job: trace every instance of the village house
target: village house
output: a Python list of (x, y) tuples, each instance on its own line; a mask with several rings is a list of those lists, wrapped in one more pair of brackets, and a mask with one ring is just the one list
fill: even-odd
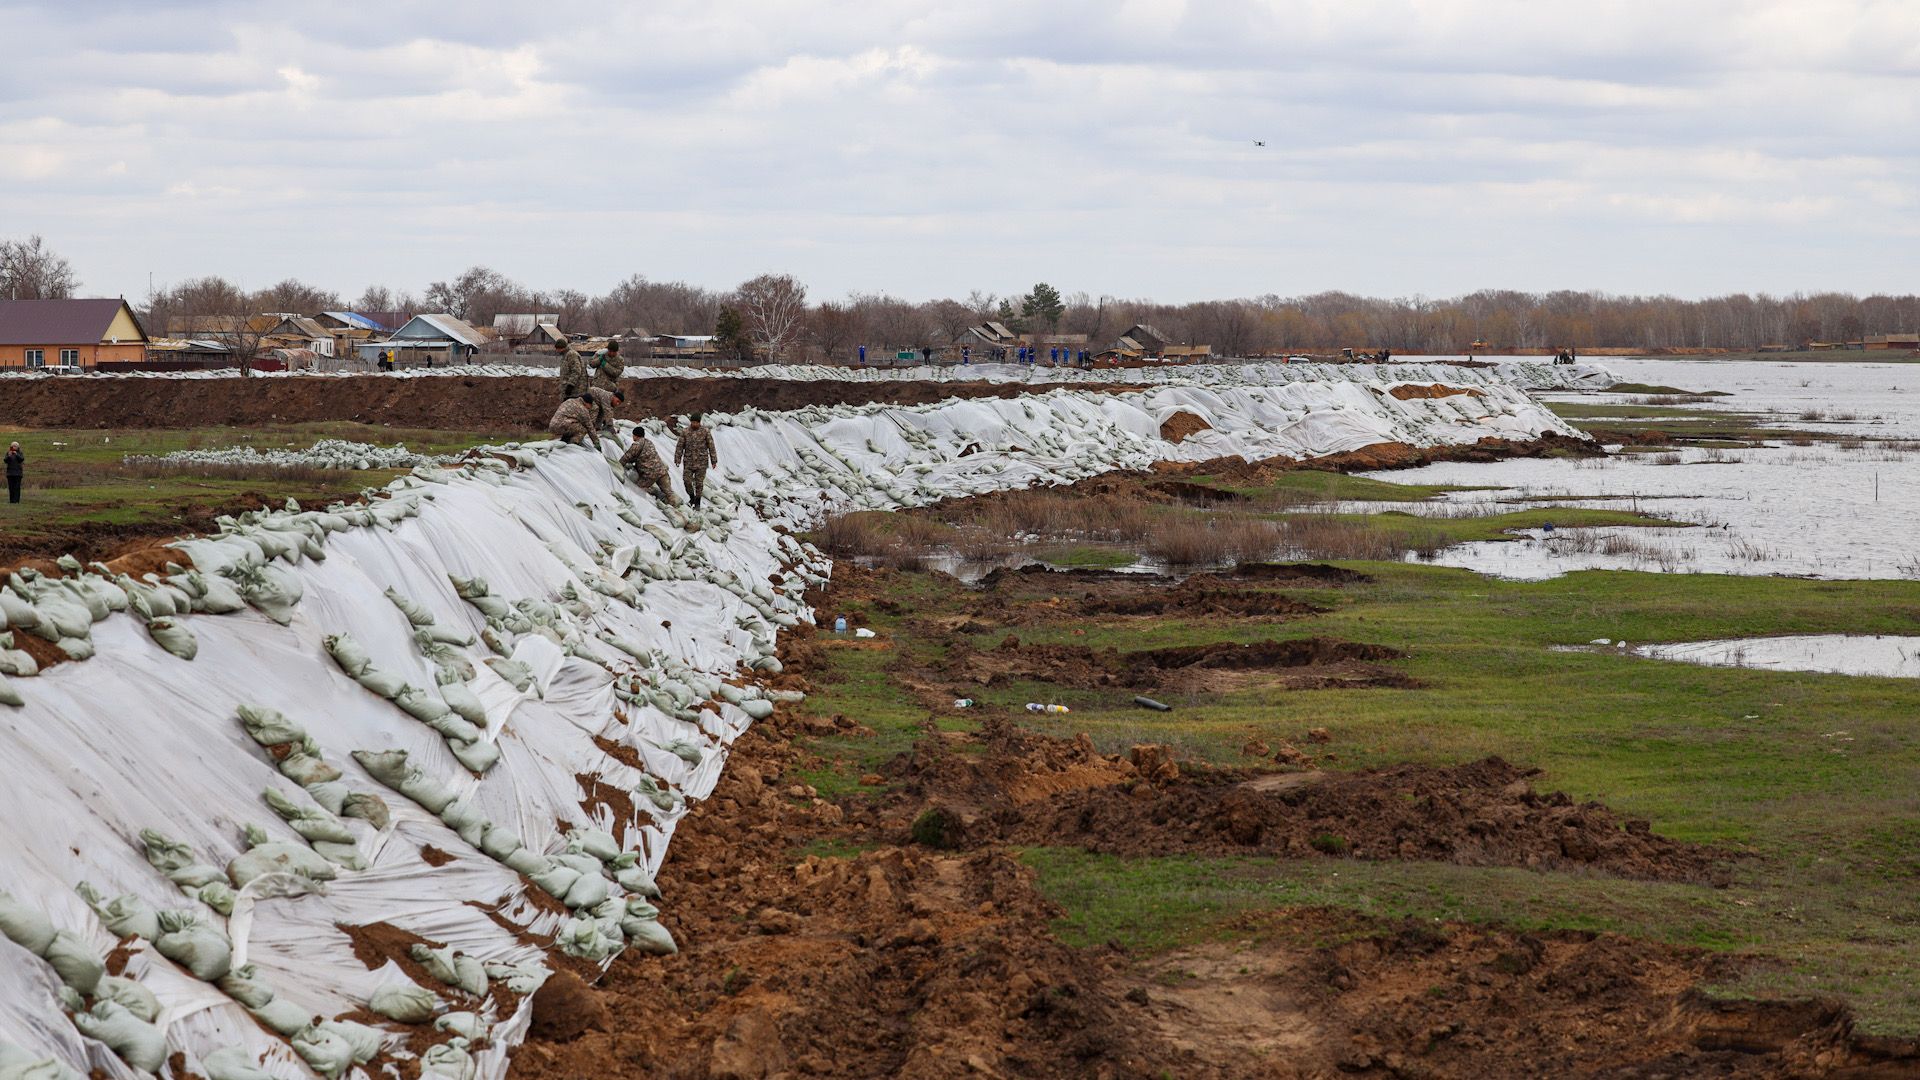
[(495, 316), (492, 327), (499, 345), (509, 350), (550, 348), (558, 340), (565, 340), (566, 336), (558, 328), (558, 315), (554, 313), (523, 313), (519, 314), (499, 314)]
[(449, 314), (422, 314), (414, 317), (385, 341), (362, 343), (355, 347), (356, 357), (369, 366), (377, 365), (383, 352), (391, 353), (396, 366), (424, 366), (467, 361), (487, 345), (489, 337), (465, 322)]
[(1920, 333), (1908, 332), (1865, 336), (1863, 344), (1864, 349), (1869, 351), (1892, 350), (1920, 350)]
[(144, 361), (148, 335), (130, 306), (122, 299), (67, 299), (63, 300), (0, 300), (0, 369), (41, 369), (80, 370), (93, 368), (103, 362)]
[(332, 355), (342, 357), (351, 356), (359, 345), (375, 341), (384, 340), (391, 331), (391, 327), (365, 314), (347, 311), (318, 312), (312, 319), (335, 340)]

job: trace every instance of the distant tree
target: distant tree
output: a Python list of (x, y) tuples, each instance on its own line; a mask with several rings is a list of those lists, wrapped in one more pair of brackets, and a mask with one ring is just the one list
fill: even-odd
[(212, 316), (225, 316), (250, 309), (250, 296), (234, 284), (219, 276), (208, 276), (188, 280), (149, 295), (144, 315), (150, 332), (160, 334), (170, 333), (168, 323), (177, 318), (196, 318)]
[(779, 362), (801, 333), (806, 312), (806, 288), (790, 275), (763, 274), (744, 283), (736, 291), (737, 303), (747, 331), (755, 345), (768, 361)]
[(993, 320), (1004, 305), (995, 294), (976, 289), (969, 292), (965, 303), (979, 321)]
[(937, 327), (943, 343), (951, 343), (959, 340), (969, 327), (975, 325), (977, 321), (974, 308), (949, 298), (925, 304), (924, 314), (928, 322)]
[(731, 306), (721, 306), (715, 320), (716, 351), (722, 359), (743, 363), (752, 358), (753, 351), (752, 342), (747, 333), (745, 320), (740, 312)]
[(255, 294), (252, 305), (256, 311), (311, 315), (321, 311), (340, 308), (340, 299), (336, 294), (294, 279), (286, 279)]
[(1045, 324), (1051, 329), (1056, 329), (1066, 308), (1057, 289), (1043, 282), (1035, 285), (1030, 293), (1023, 299), (1021, 314), (1031, 321)]
[(820, 348), (824, 357), (829, 361), (842, 356), (854, 342), (861, 325), (858, 315), (849, 305), (833, 302), (824, 302), (815, 308), (809, 321), (810, 334), (815, 345)]
[(20, 300), (55, 299), (69, 299), (78, 287), (78, 280), (68, 260), (46, 248), (42, 237), (33, 234), (23, 241), (0, 241), (0, 298)]
[(352, 304), (352, 310), (359, 312), (388, 311), (401, 310), (394, 303), (394, 296), (391, 290), (384, 286), (369, 285)]
[(524, 306), (525, 292), (503, 275), (489, 268), (475, 265), (450, 282), (442, 281), (430, 284), (425, 297), (427, 306), (436, 312), (443, 312), (469, 322), (489, 321), (506, 306)]

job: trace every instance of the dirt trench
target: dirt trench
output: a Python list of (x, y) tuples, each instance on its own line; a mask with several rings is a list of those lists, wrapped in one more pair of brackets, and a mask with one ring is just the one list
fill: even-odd
[[(400, 427), (492, 431), (542, 431), (558, 403), (557, 382), (549, 376), (456, 376), (401, 378), (371, 375), (330, 378), (103, 379), (55, 378), (10, 381), (6, 391), (6, 423), (32, 428), (155, 428), (349, 421)], [(763, 378), (660, 378), (626, 379), (627, 399), (616, 415), (631, 420), (706, 412), (731, 412), (750, 407), (772, 410), (867, 403), (926, 404), (953, 398), (1010, 398), (1062, 388), (1100, 392), (1136, 392), (1143, 388), (1106, 384), (996, 384), (980, 382), (803, 381)]]
[(1075, 645), (1025, 643), (1011, 633), (994, 649), (977, 652), (956, 639), (946, 662), (952, 676), (965, 683), (985, 687), (1030, 679), (1076, 689), (1178, 690), (1185, 692), (1227, 691), (1255, 678), (1281, 689), (1316, 689), (1374, 687), (1418, 688), (1418, 681), (1378, 662), (1403, 658), (1405, 654), (1383, 646), (1315, 637), (1283, 641), (1268, 640), (1244, 644), (1228, 641), (1178, 648), (1126, 652)]

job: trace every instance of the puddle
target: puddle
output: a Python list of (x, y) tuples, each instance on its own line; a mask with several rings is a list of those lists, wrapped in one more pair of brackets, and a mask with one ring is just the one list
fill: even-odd
[[(1636, 656), (1714, 666), (1890, 677), (1920, 678), (1920, 636), (1801, 635), (1630, 646), (1624, 651)], [(1616, 651), (1609, 646), (1599, 645), (1575, 648), (1597, 651)]]

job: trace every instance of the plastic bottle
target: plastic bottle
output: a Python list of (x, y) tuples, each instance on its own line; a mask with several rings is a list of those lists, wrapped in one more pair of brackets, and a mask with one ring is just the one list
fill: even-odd
[(837, 616), (834, 621), (834, 633), (838, 634), (842, 634), (846, 633), (848, 626), (847, 619), (843, 616)]
[(1070, 707), (1058, 704), (1046, 704), (1031, 702), (1026, 705), (1027, 712), (1044, 713), (1065, 714), (1070, 712)]
[(964, 709), (973, 707), (975, 703), (971, 698), (960, 698), (953, 701), (953, 707), (959, 709)]

